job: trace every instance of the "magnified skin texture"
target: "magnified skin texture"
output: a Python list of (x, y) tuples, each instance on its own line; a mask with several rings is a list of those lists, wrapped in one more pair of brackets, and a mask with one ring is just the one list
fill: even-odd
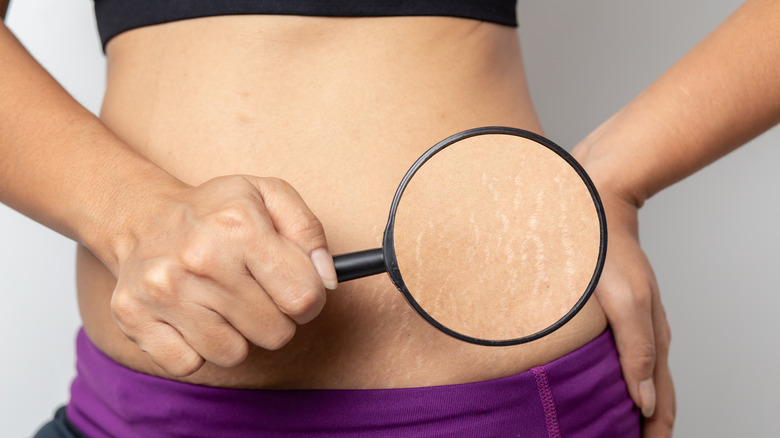
[(572, 309), (586, 290), (594, 273), (599, 252), (600, 232), (598, 216), (590, 192), (576, 171), (561, 157), (545, 146), (525, 138), (500, 134), (473, 136), (447, 147), (428, 160), (414, 175), (405, 190), (396, 213), (394, 241), (400, 270), (408, 290), (424, 310), (441, 324), (463, 335), (486, 340), (510, 340), (531, 335), (552, 325)]
[[(454, 133), (480, 126), (512, 126), (543, 134), (527, 90), (516, 29), (464, 19), (437, 17), (406, 17), (351, 19), (282, 16), (224, 16), (175, 22), (126, 32), (109, 42), (107, 90), (100, 119), (130, 147), (182, 181), (195, 187), (218, 176), (238, 174), (280, 178), (291, 185), (322, 224), (332, 255), (379, 247), (395, 190), (410, 165), (431, 146)], [(416, 314), (385, 274), (341, 284), (327, 295), (322, 311), (305, 324), (298, 324), (290, 341), (274, 351), (250, 344), (245, 360), (226, 368), (208, 361), (193, 374), (174, 378), (203, 385), (248, 388), (377, 388), (421, 386), (469, 382), (514, 374), (555, 359), (587, 343), (603, 331), (607, 322), (595, 299), (566, 326), (544, 339), (517, 347), (495, 348), (467, 344), (441, 333)], [(110, 306), (117, 278), (84, 246), (78, 252), (78, 294), (85, 330), (94, 343), (113, 359), (135, 370), (171, 378), (117, 327)], [(452, 229), (469, 226), (469, 216), (457, 217)], [(524, 155), (516, 150), (504, 158), (514, 164)], [(491, 305), (487, 296), (474, 303), (474, 309)], [(408, 199), (408, 208), (432, 208)], [(428, 194), (438, 200), (452, 197), (445, 192)], [(516, 188), (494, 185), (497, 192)], [(550, 267), (549, 278), (562, 278)], [(266, 323), (258, 313), (256, 328)], [(443, 249), (432, 260), (445, 259)], [(541, 304), (526, 302), (540, 311)], [(456, 272), (470, 270), (464, 264)]]

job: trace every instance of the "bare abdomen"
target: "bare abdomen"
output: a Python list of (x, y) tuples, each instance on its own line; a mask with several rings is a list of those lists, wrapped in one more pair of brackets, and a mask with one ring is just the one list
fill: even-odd
[[(411, 163), (430, 146), (453, 133), (478, 126), (505, 125), (541, 132), (528, 95), (515, 29), (463, 19), (422, 17), (351, 19), (241, 16), (198, 19), (140, 29), (120, 35), (108, 45), (109, 78), (101, 119), (125, 141), (182, 181), (195, 185), (222, 174), (245, 174), (279, 177), (291, 182), (323, 224), (333, 253), (378, 247), (395, 187)], [(423, 386), (481, 380), (516, 373), (564, 355), (600, 334), (607, 322), (594, 300), (578, 317), (553, 335), (525, 346), (505, 348), (478, 347), (457, 341), (437, 332), (415, 314), (385, 276), (350, 282), (330, 293), (322, 315), (299, 329), (292, 343), (273, 353), (255, 349), (245, 363), (231, 370), (208, 365), (186, 380), (213, 386), (280, 388), (357, 388)], [(85, 329), (97, 346), (118, 361), (146, 373), (162, 374), (113, 324), (109, 306), (114, 278), (87, 250), (80, 250), (78, 260), (79, 297)]]

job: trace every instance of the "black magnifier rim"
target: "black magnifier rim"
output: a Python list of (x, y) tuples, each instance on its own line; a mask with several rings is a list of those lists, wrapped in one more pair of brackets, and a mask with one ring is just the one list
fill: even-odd
[[(383, 238), (383, 253), (388, 274), (393, 282), (416, 312), (437, 329), (453, 337), (469, 343), (487, 346), (508, 346), (526, 343), (543, 337), (557, 330), (573, 318), (584, 306), (594, 291), (602, 272), (606, 257), (607, 243), (607, 232), (606, 217), (602, 203), (594, 184), (580, 164), (566, 151), (548, 139), (532, 132), (515, 128), (496, 126), (471, 129), (455, 134), (439, 142), (424, 153), (409, 169), (399, 185), (392, 202), (388, 221)], [(462, 334), (443, 325), (426, 312), (418, 303), (405, 285), (398, 265), (394, 243), (394, 228), (396, 212), (404, 191), (412, 178), (423, 164), (440, 151), (462, 140), (477, 136), (492, 134), (510, 135), (525, 138), (545, 146), (567, 162), (581, 178), (590, 193), (599, 219), (600, 237), (600, 246), (595, 269), (587, 288), (572, 309), (551, 325), (537, 332), (520, 338), (497, 340), (478, 338)]]

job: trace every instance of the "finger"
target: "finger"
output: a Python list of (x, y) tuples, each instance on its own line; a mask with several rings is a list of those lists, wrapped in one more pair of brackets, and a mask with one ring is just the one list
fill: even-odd
[(180, 333), (185, 342), (205, 360), (218, 366), (226, 368), (236, 366), (245, 360), (248, 354), (249, 346), (243, 335), (230, 324), (216, 311), (200, 304), (184, 303), (168, 312), (167, 322)]
[(166, 323), (159, 321), (150, 321), (134, 326), (128, 326), (120, 322), (116, 323), (129, 339), (136, 343), (139, 349), (147, 354), (154, 364), (161, 368), (164, 372), (173, 377), (186, 377), (198, 371), (203, 365), (205, 361), (184, 339), (178, 331)]
[[(246, 260), (246, 265), (252, 276), (265, 292), (275, 304), (278, 309), (299, 324), (305, 324), (318, 315), (324, 306), (326, 297), (322, 282), (316, 272), (311, 269), (311, 262), (306, 254), (295, 244), (284, 238), (272, 236), (265, 241), (263, 246), (257, 249), (256, 254)], [(258, 303), (256, 307), (261, 307), (265, 303)]]
[(121, 278), (112, 296), (111, 305), (112, 316), (119, 329), (143, 351), (149, 355), (152, 361), (168, 374), (175, 377), (187, 376), (200, 369), (204, 362), (203, 358), (182, 338), (181, 334), (144, 308), (143, 303), (137, 299), (133, 291)]
[[(307, 256), (299, 247), (271, 232), (258, 237), (253, 233), (252, 241), (262, 241), (236, 257), (223, 252), (216, 257), (217, 252), (210, 250), (213, 243), (210, 239), (191, 238), (182, 252), (182, 267), (192, 275), (182, 276), (180, 289), (188, 292), (185, 298), (189, 302), (202, 304), (202, 308), (195, 307), (194, 311), (207, 309), (220, 316), (222, 321), (214, 321), (216, 325), (229, 324), (245, 340), (265, 349), (276, 350), (286, 344), (295, 332), (295, 322), (286, 315), (262, 287), (260, 283), (270, 284), (272, 288), (281, 289), (287, 288), (313, 297), (290, 296), (283, 292), (279, 294), (308, 305), (304, 308), (290, 307), (289, 312), (296, 315), (301, 324), (315, 317), (324, 305), (325, 295), (321, 281), (312, 269)], [(209, 340), (195, 340), (194, 335), (187, 336), (188, 342), (192, 337), (198, 351), (205, 354), (209, 362), (214, 357), (225, 356), (218, 364), (225, 366), (240, 360), (241, 350), (235, 335), (227, 332), (228, 328), (224, 326), (225, 350), (212, 346)], [(198, 320), (194, 315), (185, 316), (179, 324), (187, 327), (189, 317)], [(250, 266), (254, 267), (255, 275), (250, 270)], [(301, 284), (294, 287), (290, 283)]]
[(220, 310), (222, 317), (246, 339), (253, 344), (268, 350), (276, 350), (287, 344), (293, 337), (296, 331), (296, 323), (279, 309), (277, 305), (265, 291), (260, 287), (252, 276), (248, 272), (236, 277), (226, 288), (235, 292), (231, 294), (215, 294), (211, 296), (210, 305)]
[(328, 247), (323, 226), (307, 206), (296, 190), (283, 180), (272, 178), (254, 178), (253, 180), (262, 198), (263, 202), (278, 233), (298, 245), (309, 257), (326, 288), (335, 289), (337, 285), (337, 278), (334, 265)]
[(671, 437), (675, 420), (676, 410), (675, 396), (674, 391), (671, 374), (666, 361), (659, 361), (656, 366), (655, 381), (657, 397), (657, 402), (654, 414), (650, 417), (644, 419), (643, 430), (643, 436), (648, 437)]
[[(221, 239), (213, 233), (200, 233), (190, 236), (182, 245), (178, 259), (182, 270), (201, 278), (214, 280), (230, 295), (251, 289), (263, 294), (268, 293), (281, 311), (300, 324), (308, 322), (318, 314), (324, 305), (325, 299), (324, 283), (314, 266), (311, 255), (293, 241), (278, 232), (277, 227), (282, 228), (287, 218), (272, 219), (269, 210), (274, 211), (274, 204), (265, 205), (259, 197), (259, 189), (253, 185), (253, 194), (259, 198), (245, 197), (210, 215), (207, 223), (225, 232)], [(246, 183), (258, 182), (271, 200), (273, 194), (280, 190), (295, 193), (286, 183), (280, 181), (262, 184), (263, 179), (245, 176), (243, 188), (247, 189)], [(241, 277), (251, 273), (257, 285), (249, 289), (245, 284), (235, 284), (230, 278)], [(268, 340), (255, 336), (252, 342), (260, 346), (277, 347), (281, 338)], [(301, 205), (304, 210), (308, 211), (299, 197), (292, 203)], [(279, 317), (268, 319), (279, 323)], [(276, 183), (281, 189), (272, 187)], [(166, 282), (163, 288), (168, 291)]]
[(660, 294), (656, 294), (653, 300), (653, 311), (657, 354), (657, 358), (654, 375), (657, 397), (656, 409), (652, 417), (646, 419), (643, 426), (644, 436), (653, 437), (671, 437), (676, 415), (675, 393), (671, 373), (668, 362), (668, 358), (671, 339), (671, 331), (661, 301)]
[(609, 288), (600, 290), (597, 296), (606, 314), (612, 328), (620, 358), (621, 366), (630, 396), (641, 409), (644, 416), (652, 416), (656, 401), (655, 387), (653, 376), (656, 359), (655, 340), (652, 315), (652, 284), (641, 288), (633, 288), (625, 284), (621, 287), (615, 287)]
[(177, 330), (164, 322), (156, 322), (148, 327), (145, 332), (136, 342), (140, 349), (148, 354), (152, 361), (170, 375), (174, 377), (185, 377), (193, 374), (202, 367), (205, 361), (197, 351), (189, 345)]

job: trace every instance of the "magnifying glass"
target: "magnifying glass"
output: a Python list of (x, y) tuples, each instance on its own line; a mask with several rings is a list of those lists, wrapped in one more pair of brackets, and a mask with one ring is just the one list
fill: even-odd
[(607, 241), (605, 213), (596, 189), (583, 168), (563, 149), (544, 137), (525, 130), (503, 127), (483, 127), (460, 132), (434, 145), (415, 162), (402, 179), (394, 196), (380, 248), (333, 256), (339, 283), (385, 272), (416, 312), (440, 331), (463, 341), (486, 346), (509, 346), (536, 340), (558, 329), (576, 315), (592, 294), (601, 273), (606, 255)]

